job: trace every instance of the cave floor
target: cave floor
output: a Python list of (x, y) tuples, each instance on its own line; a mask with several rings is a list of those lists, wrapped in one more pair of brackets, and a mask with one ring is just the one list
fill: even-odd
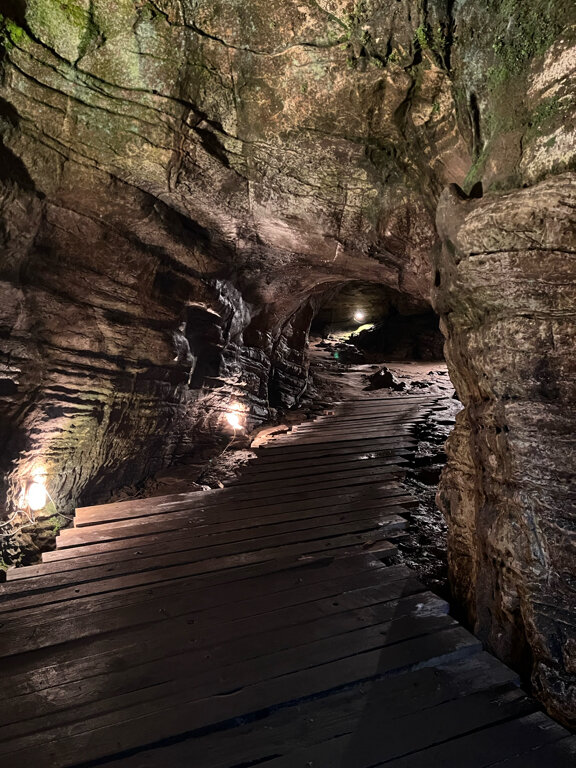
[(56, 551), (45, 554), (43, 564), (13, 570), (1, 588), (0, 647), (2, 681), (0, 751), (6, 763), (17, 768), (62, 768), (71, 766), (116, 765), (131, 768), (238, 768), (261, 765), (273, 768), (366, 768), (385, 765), (391, 768), (532, 768), (574, 766), (576, 739), (538, 710), (538, 705), (519, 688), (514, 673), (482, 650), (481, 644), (449, 615), (447, 603), (425, 588), (408, 568), (395, 562), (396, 543), (406, 527), (406, 508), (415, 502), (402, 483), (403, 469), (415, 445), (414, 428), (437, 405), (438, 396), (424, 395), (353, 400), (334, 407), (334, 411), (267, 441), (239, 479), (228, 488), (79, 509), (74, 527), (61, 532)]

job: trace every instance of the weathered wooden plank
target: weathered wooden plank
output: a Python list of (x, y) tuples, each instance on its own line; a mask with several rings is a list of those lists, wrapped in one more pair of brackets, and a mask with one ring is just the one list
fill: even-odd
[(363, 437), (337, 441), (326, 440), (313, 446), (298, 443), (294, 441), (290, 442), (285, 438), (274, 443), (267, 443), (258, 447), (257, 451), (263, 458), (281, 454), (292, 455), (302, 453), (319, 452), (318, 455), (326, 455), (333, 454), (338, 451), (346, 453), (351, 449), (355, 450), (359, 448), (371, 448), (412, 445), (416, 444), (414, 437), (409, 433), (403, 434), (380, 435), (369, 439)]
[[(469, 658), (436, 668), (425, 668), (332, 694), (319, 700), (306, 701), (268, 713), (264, 719), (255, 723), (234, 723), (227, 729), (205, 734), (196, 734), (176, 743), (139, 751), (133, 756), (126, 755), (107, 764), (114, 768), (159, 768), (164, 765), (174, 768), (189, 768), (196, 765), (205, 768), (229, 768), (240, 765), (260, 765), (273, 758), (291, 755), (299, 749), (336, 738), (354, 729), (368, 707), (374, 707), (378, 711), (383, 727), (395, 718), (413, 713), (425, 713), (429, 708), (477, 691), (492, 689), (514, 679), (511, 672), (487, 654), (481, 653)], [(465, 768), (465, 763), (454, 764), (454, 768)]]
[[(114, 631), (69, 638), (77, 641), (72, 644), (57, 642), (45, 652), (30, 654), (28, 645), (21, 649), (23, 653), (0, 661), (3, 697), (20, 696), (116, 669), (122, 664), (133, 665), (167, 657), (186, 646), (190, 649), (191, 638), (195, 650), (213, 646), (224, 638), (230, 643), (266, 632), (297, 626), (303, 629), (298, 631), (308, 639), (305, 627), (313, 622), (348, 613), (347, 621), (363, 626), (376, 610), (381, 617), (383, 611), (391, 611), (395, 617), (403, 612), (411, 599), (421, 612), (426, 604), (432, 604), (437, 615), (447, 612), (447, 606), (438, 598), (426, 594), (421, 584), (415, 579), (378, 583), (373, 574), (363, 573), (355, 578), (347, 577), (310, 585), (306, 593), (301, 588), (282, 596), (278, 604), (264, 600), (246, 599), (229, 611), (228, 606), (216, 605), (191, 611), (188, 603), (171, 601), (157, 617), (148, 609), (144, 618), (153, 620), (142, 622), (142, 612), (133, 612), (130, 625), (123, 616), (120, 625), (111, 613)], [(151, 632), (151, 623), (158, 623), (157, 631)]]
[(326, 510), (324, 514), (314, 517), (306, 516), (305, 511), (299, 518), (296, 513), (293, 518), (281, 515), (258, 518), (253, 521), (246, 519), (216, 523), (211, 527), (207, 524), (200, 524), (191, 531), (182, 528), (165, 532), (139, 536), (137, 542), (130, 539), (123, 539), (84, 546), (74, 549), (57, 550), (41, 564), (14, 569), (8, 572), (8, 580), (12, 582), (64, 571), (68, 571), (116, 562), (156, 555), (160, 550), (165, 554), (186, 546), (190, 539), (195, 539), (198, 530), (208, 529), (217, 534), (226, 531), (243, 531), (246, 536), (250, 536), (250, 530), (282, 522), (289, 526), (293, 531), (320, 528), (329, 524), (339, 524), (346, 521), (372, 521), (382, 535), (406, 528), (408, 523), (401, 513), (406, 511), (397, 506), (385, 507), (374, 504), (352, 511), (346, 507), (342, 507), (343, 512)]
[(576, 755), (576, 739), (568, 735), (566, 730), (542, 713), (536, 712), (485, 728), (476, 728), (470, 733), (408, 756), (386, 763), (389, 768), (444, 768), (448, 766), (465, 766), (471, 768), (573, 768)]
[(283, 446), (280, 442), (275, 445), (267, 444), (255, 449), (257, 465), (261, 465), (280, 460), (285, 461), (302, 460), (312, 452), (317, 459), (335, 457), (343, 458), (359, 451), (412, 451), (417, 445), (417, 440), (413, 437), (379, 437), (371, 439), (352, 440), (347, 443), (337, 443), (333, 444), (329, 441), (314, 448), (304, 446), (300, 449), (296, 443)]
[(345, 472), (333, 472), (316, 474), (312, 465), (307, 475), (294, 477), (281, 475), (277, 478), (261, 478), (255, 476), (234, 482), (234, 487), (240, 489), (246, 488), (249, 493), (260, 488), (266, 488), (271, 495), (296, 486), (304, 492), (309, 489), (326, 488), (334, 487), (334, 483), (345, 481), (344, 487), (362, 483), (370, 478), (381, 477), (385, 479), (392, 478), (398, 480), (404, 479), (406, 472), (406, 467), (395, 464), (377, 464), (371, 467), (359, 465), (354, 469), (350, 469)]
[[(135, 520), (123, 520), (76, 528), (67, 530), (66, 535), (62, 532), (58, 552), (70, 547), (76, 547), (108, 541), (137, 539), (150, 534), (192, 530), (206, 522), (206, 515), (202, 509), (199, 514), (187, 512), (180, 514), (163, 514)], [(369, 488), (365, 488), (365, 501), (357, 496), (349, 499), (350, 506), (362, 507), (364, 502), (372, 506), (374, 502), (378, 502), (377, 510), (381, 510), (385, 515), (390, 507), (402, 507), (413, 506), (416, 502), (415, 497), (406, 494), (405, 490), (399, 485), (374, 484), (375, 494), (370, 494)], [(247, 512), (238, 510), (239, 514), (228, 514), (229, 510), (223, 510), (219, 513), (209, 510), (207, 514), (214, 514), (217, 521), (235, 523), (239, 520), (249, 520)], [(335, 516), (342, 513), (342, 504), (331, 506), (332, 500), (327, 495), (322, 508), (328, 515), (333, 508)], [(298, 519), (301, 512), (295, 504), (290, 512), (286, 506), (286, 520)], [(257, 509), (261, 512), (267, 512), (270, 517), (278, 516), (278, 512), (272, 507)], [(61, 555), (47, 554), (47, 559), (58, 559)], [(128, 546), (138, 542), (128, 542)]]
[[(15, 595), (28, 593), (34, 590), (44, 590), (71, 583), (77, 584), (109, 578), (113, 575), (123, 575), (145, 571), (149, 573), (167, 567), (230, 555), (269, 552), (293, 544), (303, 544), (303, 552), (316, 551), (325, 546), (324, 542), (332, 541), (348, 534), (358, 536), (358, 540), (381, 539), (383, 535), (378, 516), (374, 514), (367, 517), (341, 522), (324, 521), (323, 525), (315, 527), (299, 527), (290, 522), (282, 522), (254, 528), (219, 533), (198, 529), (191, 534), (165, 542), (160, 551), (147, 553), (137, 550), (132, 550), (132, 557), (116, 556), (104, 562), (85, 562), (85, 567), (80, 570), (52, 573), (42, 572), (38, 575), (25, 580), (12, 580), (3, 585), (3, 602)], [(304, 546), (309, 543), (309, 550)]]
[[(482, 691), (408, 716), (390, 719), (378, 716), (376, 701), (353, 730), (331, 740), (298, 750), (290, 755), (268, 762), (269, 768), (304, 768), (308, 765), (352, 765), (356, 768), (371, 768), (375, 766), (394, 765), (397, 759), (409, 752), (421, 752), (424, 759), (430, 747), (476, 728), (485, 727), (533, 712), (536, 705), (521, 692), (509, 686), (504, 686), (498, 690)], [(446, 762), (443, 766), (462, 765), (468, 768), (469, 762), (457, 763)], [(422, 762), (422, 766), (431, 764)]]
[[(392, 478), (378, 485), (372, 485), (364, 490), (360, 487), (355, 486), (347, 488), (339, 486), (323, 491), (307, 491), (299, 496), (294, 492), (274, 494), (273, 498), (258, 500), (229, 499), (223, 494), (219, 496), (199, 497), (194, 505), (189, 504), (187, 500), (178, 504), (163, 501), (165, 497), (159, 497), (154, 504), (153, 499), (141, 500), (148, 502), (126, 508), (123, 504), (111, 505), (99, 513), (95, 511), (78, 519), (77, 528), (102, 523), (129, 522), (141, 517), (146, 517), (166, 520), (187, 515), (219, 515), (231, 513), (238, 517), (263, 515), (269, 513), (288, 512), (295, 509), (312, 511), (330, 504), (352, 503), (360, 498), (383, 498), (392, 489), (398, 486), (396, 479)], [(71, 529), (66, 529), (60, 533), (64, 538), (70, 534)]]
[[(314, 464), (319, 467), (337, 467), (344, 470), (351, 464), (355, 464), (359, 461), (380, 461), (385, 460), (390, 463), (398, 462), (405, 463), (414, 451), (410, 448), (391, 449), (387, 448), (368, 451), (364, 450), (349, 451), (343, 456), (332, 456), (314, 457)], [(310, 456), (302, 458), (295, 457), (285, 461), (279, 458), (264, 461), (264, 457), (253, 460), (242, 468), (242, 477), (257, 473), (261, 475), (286, 470), (308, 469), (311, 460)]]
[[(227, 605), (232, 613), (247, 608), (246, 590), (248, 585), (252, 600), (273, 600), (275, 607), (294, 600), (308, 601), (315, 593), (313, 589), (306, 591), (310, 584), (319, 584), (318, 589), (332, 589), (335, 583), (343, 590), (339, 578), (348, 578), (352, 584), (361, 579), (360, 586), (374, 585), (374, 579), (387, 583), (398, 581), (409, 584), (415, 579), (407, 568), (400, 566), (387, 567), (370, 555), (355, 556), (343, 559), (328, 557), (302, 561), (272, 561), (214, 572), (210, 571), (170, 582), (144, 586), (139, 585), (116, 592), (82, 595), (80, 590), (68, 601), (44, 605), (33, 605), (27, 610), (2, 616), (2, 632), (0, 636), (0, 646), (4, 655), (20, 653), (26, 644), (32, 643), (34, 647), (44, 647), (74, 637), (79, 637), (140, 623), (159, 621), (168, 616), (180, 615), (178, 611), (204, 610), (215, 605)], [(36, 629), (42, 623), (42, 633)]]
[(378, 457), (366, 459), (352, 457), (345, 463), (331, 462), (326, 465), (318, 465), (313, 458), (295, 467), (290, 466), (270, 468), (265, 472), (260, 472), (258, 465), (254, 466), (251, 472), (243, 471), (241, 477), (232, 481), (236, 485), (245, 485), (255, 483), (270, 482), (276, 480), (283, 480), (288, 481), (297, 478), (303, 482), (311, 477), (315, 479), (333, 475), (337, 473), (346, 473), (360, 469), (374, 469), (390, 465), (402, 466), (408, 463), (406, 458), (396, 455), (391, 457), (382, 458)]
[(235, 718), (248, 715), (298, 699), (310, 698), (361, 680), (370, 680), (418, 665), (431, 664), (441, 659), (445, 661), (464, 657), (479, 651), (480, 645), (470, 634), (458, 627), (392, 645), (383, 650), (369, 651), (283, 675), (281, 681), (276, 678), (235, 690), (235, 677), (230, 680), (228, 694), (195, 701), (193, 693), (181, 692), (179, 696), (159, 697), (152, 688), (148, 700), (133, 706), (123, 707), (120, 719), (117, 711), (82, 718), (75, 722), (61, 725), (0, 744), (0, 753), (23, 765), (35, 764), (36, 768), (53, 768), (55, 761), (63, 768), (74, 765), (80, 753), (93, 759), (117, 753), (119, 743), (127, 750)]
[(288, 438), (304, 436), (319, 433), (327, 435), (334, 433), (347, 433), (351, 436), (361, 437), (371, 433), (377, 433), (390, 430), (397, 427), (404, 427), (411, 428), (425, 420), (424, 417), (417, 417), (413, 416), (408, 419), (399, 417), (385, 419), (374, 417), (358, 418), (346, 420), (340, 419), (318, 423), (306, 424), (293, 427), (289, 432), (282, 435), (276, 435), (273, 440), (282, 441)]
[[(379, 647), (383, 648), (423, 634), (441, 631), (454, 626), (456, 622), (447, 615), (444, 603), (428, 593), (415, 597), (374, 604), (368, 608), (317, 617), (314, 621), (254, 632), (247, 636), (235, 636), (228, 623), (224, 623), (220, 634), (211, 627), (204, 636), (192, 626), (178, 637), (172, 637), (159, 649), (153, 639), (146, 640), (140, 652), (134, 647), (112, 655), (99, 656), (91, 666), (87, 663), (72, 668), (71, 680), (61, 679), (70, 669), (62, 670), (60, 680), (44, 679), (43, 670), (36, 672), (38, 689), (10, 701), (0, 700), (1, 738), (15, 738), (45, 726), (50, 727), (117, 708), (115, 697), (124, 696), (124, 705), (147, 700), (149, 688), (154, 685), (157, 696), (180, 695), (184, 690), (188, 699), (195, 690), (197, 700), (224, 693), (232, 679), (238, 688), (271, 679), (279, 679), (285, 675)], [(68, 706), (73, 698), (74, 712)]]
[[(286, 447), (296, 443), (300, 449), (305, 446), (309, 446), (323, 444), (330, 441), (330, 444), (349, 443), (354, 441), (354, 434), (344, 430), (341, 434), (335, 434), (328, 438), (320, 431), (316, 435), (296, 436), (292, 437), (288, 436), (282, 439), (282, 447)], [(396, 438), (409, 437), (412, 433), (411, 426), (399, 425), (393, 428), (374, 430), (373, 437), (389, 437)], [(363, 430), (357, 433), (356, 439), (366, 441), (368, 436), (372, 434), (372, 430)]]
[[(361, 483), (349, 483), (343, 478), (336, 482), (318, 484), (326, 487), (299, 491), (297, 487), (290, 487), (283, 491), (275, 493), (272, 500), (263, 487), (251, 492), (247, 490), (218, 489), (214, 491), (185, 494), (175, 501), (170, 497), (157, 497), (105, 506), (99, 511), (82, 512), (78, 516), (79, 528), (81, 523), (94, 523), (98, 521), (123, 520), (139, 516), (164, 514), (168, 512), (184, 512), (217, 507), (232, 506), (237, 510), (243, 509), (250, 513), (260, 507), (270, 508), (279, 504), (297, 504), (315, 499), (325, 500), (334, 497), (340, 497), (352, 495), (362, 495)], [(381, 482), (382, 487), (387, 483), (394, 482), (396, 470), (391, 469), (389, 478)], [(61, 536), (67, 537), (71, 529), (63, 529)], [(376, 492), (376, 488), (369, 488), (370, 493)]]
[[(286, 588), (264, 586), (259, 579), (249, 580), (250, 598), (239, 586), (237, 582), (216, 584), (199, 589), (193, 585), (185, 593), (169, 594), (158, 589), (154, 592), (134, 595), (121, 594), (122, 600), (113, 602), (106, 596), (90, 601), (81, 601), (80, 606), (88, 612), (79, 614), (77, 605), (67, 604), (55, 608), (51, 606), (35, 611), (23, 623), (18, 615), (5, 621), (0, 644), (2, 654), (10, 658), (0, 662), (0, 667), (5, 675), (16, 674), (15, 655), (88, 637), (93, 644), (96, 637), (112, 632), (121, 634), (126, 630), (163, 623), (172, 631), (172, 624), (196, 620), (196, 614), (200, 612), (213, 617), (219, 616), (224, 608), (229, 621), (296, 606), (301, 606), (317, 600), (333, 598), (338, 602), (343, 594), (352, 600), (360, 599), (352, 596), (359, 590), (380, 586), (391, 599), (424, 591), (422, 585), (413, 577), (395, 567), (381, 576), (382, 571), (365, 571), (347, 576), (336, 576), (331, 569), (332, 578), (327, 581), (297, 583), (288, 589), (289, 580), (279, 580)], [(286, 574), (271, 574), (273, 583)], [(40, 633), (37, 628), (40, 621), (45, 625)], [(52, 648), (47, 657), (52, 658), (54, 653)], [(18, 656), (18, 664), (22, 665), (22, 658)]]
[[(212, 567), (229, 567), (228, 562), (220, 563), (224, 558), (236, 555), (236, 565), (262, 562), (266, 560), (298, 556), (321, 556), (326, 553), (342, 553), (369, 546), (376, 538), (373, 532), (353, 534), (345, 534), (301, 542), (297, 535), (295, 543), (259, 548), (255, 543), (251, 549), (242, 543), (201, 548), (188, 553), (171, 555), (167, 562), (162, 557), (149, 569), (115, 575), (114, 565), (107, 565), (100, 574), (84, 573), (84, 569), (70, 573), (54, 574), (45, 578), (41, 589), (34, 590), (27, 580), (7, 583), (6, 587), (17, 587), (17, 593), (5, 596), (0, 607), (0, 615), (30, 607), (49, 604), (100, 593), (121, 591), (130, 587), (151, 585), (188, 576), (195, 572), (198, 563), (211, 563)], [(391, 556), (395, 551), (394, 545), (378, 541), (378, 552), (384, 547)]]

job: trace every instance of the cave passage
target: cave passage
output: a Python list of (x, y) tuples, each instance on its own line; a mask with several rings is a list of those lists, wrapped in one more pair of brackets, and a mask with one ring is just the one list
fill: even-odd
[(375, 362), (378, 356), (388, 360), (439, 361), (444, 359), (443, 348), (444, 339), (439, 329), (439, 319), (428, 303), (411, 295), (384, 286), (355, 281), (330, 289), (318, 298), (319, 306), (310, 326), (310, 336), (320, 335), (323, 339), (331, 336), (345, 341), (348, 337), (357, 348), (372, 356)]
[[(0, 643), (13, 698), (0, 703), (0, 740), (11, 764), (72, 768), (88, 745), (98, 743), (90, 761), (107, 761), (113, 748), (122, 768), (141, 768), (139, 752), (171, 739), (172, 754), (150, 753), (151, 767), (215, 764), (227, 738), (215, 735), (216, 721), (247, 729), (233, 766), (351, 768), (443, 765), (470, 768), (562, 765), (576, 742), (533, 711), (533, 700), (511, 684), (508, 670), (476, 650), (478, 644), (521, 675), (548, 715), (567, 728), (576, 728), (575, 511), (576, 354), (576, 3), (572, 0), (137, 0), (3, 0), (0, 15), (0, 593)], [(358, 494), (326, 527), (316, 516), (283, 518), (276, 491), (316, 482), (314, 503), (343, 478)], [(386, 537), (376, 536), (355, 477), (370, 485), (380, 471), (402, 476), (413, 507), (393, 512)], [(375, 718), (392, 708), (399, 721), (385, 754), (341, 729), (366, 703)], [(258, 553), (269, 536), (296, 537), (323, 527), (261, 573), (241, 532), (255, 528)], [(424, 584), (449, 596), (463, 626), (431, 597), (433, 637), (415, 636), (429, 604), (409, 601)], [(333, 580), (340, 588), (285, 621), (283, 597)], [(439, 692), (424, 671), (445, 634), (453, 639)], [(347, 524), (352, 555), (320, 554), (322, 543)], [(147, 654), (142, 670), (105, 643), (108, 625), (115, 641)], [(278, 473), (259, 507), (246, 500), (259, 473)], [(309, 716), (292, 729), (281, 712), (302, 693)], [(317, 453), (351, 435), (360, 442), (346, 470), (346, 453)], [(49, 656), (70, 629), (84, 655)], [(269, 645), (274, 657), (256, 680), (248, 671)], [(416, 687), (394, 689), (397, 671), (410, 669)], [(395, 551), (396, 563), (369, 547), (383, 537)], [(93, 526), (89, 516), (110, 503), (113, 518)], [(94, 660), (97, 685), (84, 689), (82, 673)], [(161, 636), (149, 640), (143, 627), (164, 618)], [(407, 756), (400, 733), (424, 739)], [(309, 667), (291, 667), (304, 639)], [(368, 699), (357, 688), (363, 674), (374, 681)], [(314, 643), (332, 643), (338, 658), (327, 659)], [(267, 716), (278, 728), (261, 751)], [(111, 700), (133, 715), (119, 724)], [(400, 640), (385, 651), (377, 644), (383, 636)], [(335, 707), (324, 712), (319, 702), (325, 693)], [(284, 727), (294, 749), (282, 753)], [(26, 661), (26, 643), (39, 644)], [(202, 730), (201, 755), (192, 746)], [(429, 708), (418, 711), (419, 690)]]
[(408, 526), (403, 538), (398, 541), (399, 557), (415, 571), (426, 586), (450, 601), (447, 560), (447, 526), (435, 499), (441, 473), (446, 461), (445, 444), (454, 426), (456, 416), (462, 408), (451, 381), (443, 355), (443, 337), (440, 331), (438, 317), (426, 302), (386, 286), (353, 281), (342, 285), (332, 286), (317, 298), (317, 311), (311, 322), (309, 337), (309, 390), (304, 400), (308, 410), (317, 401), (330, 410), (336, 401), (391, 398), (430, 395), (436, 397), (435, 407), (414, 427), (415, 451), (410, 455), (406, 479), (407, 487), (414, 493), (415, 505), (407, 514)]

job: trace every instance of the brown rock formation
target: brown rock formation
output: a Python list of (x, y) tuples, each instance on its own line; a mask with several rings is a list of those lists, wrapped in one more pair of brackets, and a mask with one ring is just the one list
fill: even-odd
[[(222, 414), (231, 401), (240, 401), (253, 422), (264, 419), (273, 407), (293, 404), (306, 386), (306, 332), (323, 292), (351, 280), (380, 283), (422, 302), (430, 299), (431, 253), (440, 245), (434, 221), (438, 197), (448, 183), (469, 187), (482, 177), (486, 190), (514, 191), (574, 168), (574, 8), (572, 0), (412, 0), (228, 1), (198, 0), (3, 0), (0, 21), (0, 289), (0, 468), (10, 510), (15, 505), (24, 482), (40, 468), (47, 473), (50, 492), (61, 510), (101, 498), (109, 490), (144, 477), (227, 430)], [(552, 463), (569, 400), (566, 290), (553, 282), (569, 268), (570, 208), (557, 202), (573, 182), (567, 174), (535, 188), (543, 210), (524, 221), (531, 190), (472, 202), (443, 200), (438, 219), (446, 243), (439, 264), (437, 305), (445, 320), (454, 379), (468, 406), (452, 443), (452, 462), (442, 493), (450, 502), (453, 577), (483, 633), (501, 652), (516, 657), (518, 644), (532, 648), (544, 697), (559, 711), (570, 709), (559, 679), (574, 663), (562, 610), (546, 612), (537, 602), (567, 565), (561, 532), (567, 526)], [(505, 540), (515, 547), (511, 567), (502, 555)], [(498, 313), (506, 314), (494, 337), (487, 332)], [(535, 404), (522, 410), (513, 395)], [(497, 274), (509, 281), (489, 288)], [(524, 226), (537, 245), (528, 249)], [(502, 585), (502, 603), (490, 585)]]
[(441, 197), (437, 223), (445, 244), (438, 265), (440, 279), (435, 306), (443, 313), (450, 373), (465, 407), (448, 442), (450, 463), (442, 479), (439, 500), (448, 521), (452, 588), (460, 603), (465, 605), (478, 633), (500, 657), (518, 665), (522, 650), (533, 667), (533, 682), (552, 712), (576, 717), (575, 683), (573, 656), (575, 629), (575, 556), (574, 513), (576, 498), (576, 455), (573, 449), (576, 361), (574, 356), (576, 289), (576, 174), (564, 174), (531, 188), (478, 201), (464, 201), (450, 189)]

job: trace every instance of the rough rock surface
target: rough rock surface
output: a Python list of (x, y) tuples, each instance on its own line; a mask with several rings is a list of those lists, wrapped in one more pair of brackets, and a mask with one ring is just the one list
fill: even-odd
[[(17, 506), (24, 484), (41, 469), (60, 512), (104, 497), (190, 453), (203, 441), (224, 439), (228, 432), (224, 414), (236, 402), (251, 424), (297, 401), (307, 386), (307, 331), (320, 297), (328, 288), (351, 280), (379, 283), (428, 302), (432, 280), (431, 254), (440, 246), (435, 224), (436, 204), (445, 185), (455, 182), (467, 191), (481, 178), (487, 191), (518, 189), (575, 168), (575, 10), (573, 0), (4, 0), (0, 16), (0, 470), (9, 511)], [(474, 346), (463, 321), (481, 326), (497, 310), (460, 280), (464, 297), (441, 309), (447, 278), (441, 264), (439, 308), (445, 313), (457, 389), (481, 387), (482, 399), (499, 407), (505, 372), (478, 377), (488, 367), (483, 331)], [(566, 698), (559, 675), (575, 663), (569, 642), (543, 652), (536, 622), (493, 607), (505, 634), (531, 646), (544, 698), (560, 711)], [(564, 403), (565, 339), (550, 332), (541, 306), (521, 326), (533, 329), (544, 359), (558, 361), (527, 369), (521, 356), (513, 357), (528, 382)], [(452, 523), (453, 574), (470, 575), (458, 593), (470, 601), (478, 582), (499, 584), (506, 566), (485, 558), (487, 532), (473, 541), (473, 558), (457, 543), (456, 523)], [(537, 441), (509, 443), (503, 430), (500, 471), (504, 486), (518, 468), (533, 462), (544, 501), (557, 498), (547, 453)], [(480, 488), (497, 470), (483, 466), (485, 437), (458, 430), (462, 449), (449, 476), (455, 488)], [(545, 294), (552, 279), (545, 263), (534, 260), (529, 278), (494, 290), (494, 302), (505, 300), (512, 314), (539, 285)], [(517, 553), (523, 564), (506, 573), (506, 583), (518, 585), (525, 615), (543, 616), (535, 602), (528, 549)], [(541, 396), (538, 439), (561, 428), (567, 413)], [(524, 233), (517, 217), (495, 227), (487, 217), (484, 237), (494, 230), (496, 248), (507, 231), (516, 245)], [(549, 548), (549, 571), (562, 570), (562, 546)], [(549, 611), (550, 638), (566, 624), (562, 612)], [(485, 588), (475, 605), (491, 610), (498, 598)], [(500, 210), (497, 202), (463, 203), (465, 210)], [(462, 512), (451, 510), (451, 520), (467, 517), (470, 506), (462, 493)]]
[(478, 633), (499, 656), (515, 664), (532, 665), (533, 684), (551, 711), (576, 724), (574, 648), (576, 640), (575, 583), (576, 537), (575, 533), (576, 469), (574, 405), (576, 401), (576, 361), (574, 355), (576, 291), (576, 174), (564, 174), (528, 189), (480, 200), (465, 201), (453, 190), (446, 190), (438, 208), (438, 225), (445, 244), (438, 265), (440, 279), (435, 300), (448, 336), (447, 358), (453, 382), (465, 407), (448, 442), (449, 465), (442, 478), (439, 500), (448, 521), (452, 588), (460, 603), (465, 605)]

